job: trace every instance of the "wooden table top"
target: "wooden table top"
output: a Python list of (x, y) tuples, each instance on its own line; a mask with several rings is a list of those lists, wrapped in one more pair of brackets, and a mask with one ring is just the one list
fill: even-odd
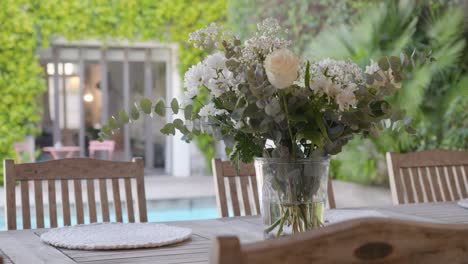
[[(3, 255), (5, 263), (86, 263), (162, 263), (166, 264), (187, 263), (197, 264), (208, 263), (209, 252), (212, 245), (211, 240), (215, 237), (221, 235), (237, 235), (243, 243), (254, 242), (262, 239), (262, 232), (261, 219), (257, 217), (234, 217), (218, 219), (174, 222), (168, 223), (173, 225), (192, 228), (193, 235), (191, 240), (170, 246), (160, 248), (106, 251), (102, 250), (91, 251), (59, 249), (40, 242), (40, 234), (48, 230), (46, 229), (9, 231), (0, 232), (0, 255)], [(442, 223), (468, 223), (468, 209), (464, 209), (454, 203), (430, 203), (424, 204), (403, 205), (377, 208), (365, 208), (369, 210), (374, 210), (386, 216), (404, 219), (430, 221)], [(352, 209), (336, 209), (332, 212), (346, 211)]]

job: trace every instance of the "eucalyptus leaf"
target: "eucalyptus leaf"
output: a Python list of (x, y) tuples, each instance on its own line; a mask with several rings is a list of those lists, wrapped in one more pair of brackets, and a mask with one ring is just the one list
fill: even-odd
[(101, 128), (101, 132), (106, 136), (110, 136), (112, 133), (112, 129), (108, 126), (110, 125), (105, 125)]
[(190, 120), (192, 119), (193, 105), (187, 105), (184, 109), (184, 116), (186, 120)]
[(169, 123), (165, 125), (160, 131), (162, 133), (166, 135), (175, 135), (175, 128), (173, 124), (171, 123)]
[(379, 59), (378, 64), (379, 66), (382, 70), (386, 71), (388, 70), (390, 65), (389, 66), (388, 58), (386, 57), (382, 57), (384, 58)]
[(166, 113), (165, 104), (165, 103), (163, 99), (161, 99), (155, 104), (154, 111), (155, 113), (162, 117), (164, 117)]
[(134, 106), (131, 109), (130, 116), (132, 120), (138, 120), (140, 116), (140, 113), (138, 107), (136, 105), (132, 105)]
[(144, 98), (140, 100), (140, 106), (142, 110), (145, 114), (151, 114), (152, 103), (150, 99), (146, 98)]
[(171, 102), (171, 108), (174, 114), (178, 114), (179, 108), (179, 104), (176, 98), (173, 98)]
[(183, 126), (184, 128), (184, 122), (180, 119), (178, 118), (174, 120), (173, 123), (174, 127), (180, 130)]
[(110, 119), (109, 117), (108, 123), (109, 127), (113, 130), (115, 130), (119, 128), (120, 127), (119, 123), (113, 115)]
[(129, 123), (129, 118), (127, 114), (124, 109), (123, 109), (119, 111), (119, 119), (120, 123), (125, 124)]

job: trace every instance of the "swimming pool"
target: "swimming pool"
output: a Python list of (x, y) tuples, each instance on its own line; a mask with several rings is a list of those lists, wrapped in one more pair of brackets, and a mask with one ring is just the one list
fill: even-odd
[[(178, 221), (217, 218), (218, 214), (216, 206), (216, 202), (214, 197), (198, 197), (200, 198), (182, 199), (177, 199), (157, 200), (147, 201), (148, 221), (151, 222)], [(5, 230), (5, 221), (4, 212), (3, 208), (0, 212), (0, 230)], [(21, 209), (17, 210), (17, 223), (18, 229), (22, 229)], [(58, 218), (59, 227), (63, 225), (63, 220), (61, 213), (61, 205), (58, 205), (57, 209), (58, 213)], [(50, 227), (50, 223), (48, 217), (48, 209), (46, 205), (44, 209), (45, 219), (45, 227)], [(35, 212), (33, 208), (31, 208), (31, 222), (32, 228), (36, 228)], [(113, 205), (110, 205), (110, 220), (115, 222), (115, 217)], [(89, 223), (87, 207), (85, 207), (85, 223)], [(76, 218), (72, 207), (72, 224), (76, 224)], [(123, 206), (124, 223), (127, 221), (125, 206)], [(98, 214), (98, 222), (102, 221), (102, 217)], [(100, 213), (100, 207), (96, 208)]]

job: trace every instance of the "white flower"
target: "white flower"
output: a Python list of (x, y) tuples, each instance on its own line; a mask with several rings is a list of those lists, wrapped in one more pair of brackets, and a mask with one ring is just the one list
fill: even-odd
[(200, 86), (205, 85), (205, 83), (212, 75), (213, 77), (213, 73), (211, 73), (206, 69), (205, 65), (200, 62), (200, 63), (197, 64), (193, 66), (185, 73), (184, 78), (184, 85), (188, 90), (192, 89), (197, 88)]
[(379, 68), (378, 63), (374, 62), (371, 58), (370, 63), (370, 65), (366, 66), (365, 73), (369, 74), (371, 75), (380, 70), (380, 66)]
[(350, 85), (349, 87), (341, 91), (336, 97), (336, 103), (338, 104), (339, 108), (340, 111), (344, 111), (349, 109), (349, 107), (353, 107), (355, 106), (357, 102), (354, 92), (357, 88), (355, 85)]
[(225, 65), (226, 59), (225, 55), (221, 52), (217, 52), (217, 53), (210, 55), (204, 60), (205, 65), (209, 68), (211, 69), (218, 70), (222, 70), (226, 69), (226, 63)]
[(317, 78), (313, 78), (310, 83), (310, 87), (314, 92), (320, 96), (324, 95), (325, 94), (330, 97), (335, 97), (340, 91), (340, 90), (337, 85), (336, 85), (328, 78), (324, 76), (318, 76)]
[(325, 59), (320, 61), (316, 64), (311, 65), (311, 75), (325, 75), (326, 72), (327, 77), (333, 78), (335, 84), (337, 84), (342, 87), (343, 90), (348, 83), (364, 84), (364, 78), (363, 73), (361, 69), (357, 64), (347, 61), (342, 61), (330, 59)]
[(222, 109), (217, 109), (214, 104), (214, 103), (211, 102), (201, 108), (199, 112), (199, 114), (201, 117), (205, 117), (221, 115), (228, 114), (228, 113), (226, 110)]
[(280, 49), (274, 51), (266, 57), (264, 65), (269, 82), (275, 87), (279, 89), (282, 89), (292, 85), (294, 81), (298, 78), (299, 62), (299, 58), (291, 51), (287, 49)]
[(198, 86), (193, 86), (189, 88), (187, 88), (187, 89), (184, 93), (185, 98), (188, 99), (192, 99), (196, 96), (198, 95), (199, 91), (199, 90)]

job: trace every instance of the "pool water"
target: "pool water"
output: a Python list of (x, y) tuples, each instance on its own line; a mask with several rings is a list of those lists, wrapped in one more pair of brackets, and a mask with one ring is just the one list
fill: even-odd
[[(215, 198), (213, 197), (200, 197), (202, 198), (180, 199), (156, 200), (147, 202), (148, 222), (156, 222), (175, 221), (188, 220), (209, 219), (218, 217)], [(5, 222), (4, 211), (0, 209), (0, 230), (5, 230)], [(58, 225), (63, 227), (63, 218), (61, 214), (61, 205), (57, 204), (58, 221)], [(17, 225), (18, 229), (22, 229), (21, 209), (18, 207), (17, 214)], [(36, 228), (35, 209), (31, 207), (31, 222), (32, 228)], [(46, 205), (44, 208), (45, 219), (44, 223), (46, 227), (50, 227), (50, 224), (48, 216), (48, 208)], [(109, 207), (111, 222), (115, 220), (114, 208), (112, 204)], [(128, 221), (128, 219), (124, 203), (122, 206), (124, 223)], [(72, 225), (76, 223), (76, 216), (74, 215), (75, 209), (71, 208)], [(101, 208), (97, 204), (98, 222), (103, 221), (100, 212)], [(85, 223), (89, 223), (88, 209), (85, 205)]]

